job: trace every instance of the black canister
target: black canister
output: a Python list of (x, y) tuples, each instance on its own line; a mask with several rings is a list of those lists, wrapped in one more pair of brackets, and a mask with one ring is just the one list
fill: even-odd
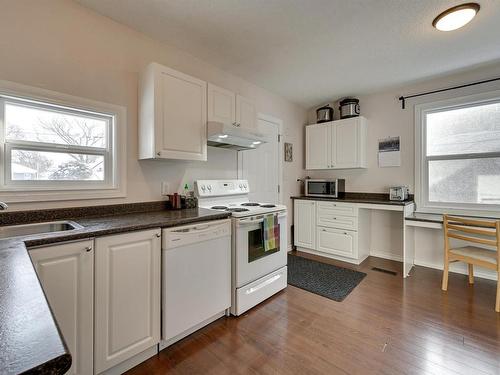
[(333, 121), (333, 109), (328, 105), (326, 105), (316, 110), (317, 118), (317, 123), (321, 123), (326, 122)]

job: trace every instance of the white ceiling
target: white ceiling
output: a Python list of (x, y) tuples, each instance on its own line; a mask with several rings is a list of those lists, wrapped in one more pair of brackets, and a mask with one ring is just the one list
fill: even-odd
[(78, 2), (161, 41), (179, 48), (216, 66), (307, 107), (344, 96), (363, 94), (493, 61), (500, 59), (500, 0), (478, 0), (482, 8), (476, 18), (463, 28), (453, 32), (439, 32), (430, 25), (434, 17), (446, 8), (468, 1), (446, 0), (141, 0), (77, 0)]

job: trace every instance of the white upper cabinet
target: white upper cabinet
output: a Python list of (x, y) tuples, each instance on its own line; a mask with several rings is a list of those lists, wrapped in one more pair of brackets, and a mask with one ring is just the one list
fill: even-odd
[(87, 375), (93, 373), (93, 280), (94, 254), (92, 240), (66, 243), (40, 248), (30, 249), (29, 253), (46, 296), (68, 348), (72, 357), (72, 366), (66, 374), (76, 374)]
[(208, 121), (221, 122), (227, 124), (234, 124), (236, 121), (236, 95), (232, 92), (223, 88), (218, 87), (208, 82)]
[[(306, 169), (324, 169), (325, 166), (330, 165), (330, 142), (329, 137), (331, 129), (330, 124), (332, 123), (323, 123), (307, 126), (306, 129)], [(315, 145), (312, 147), (309, 145)]]
[(209, 83), (208, 86), (208, 114), (207, 112), (208, 121), (223, 122), (221, 123), (252, 129), (256, 129), (256, 121), (257, 115), (255, 103), (249, 99), (228, 90)]
[(206, 133), (207, 111), (207, 83), (196, 78), (155, 63), (150, 63), (141, 75), (139, 93), (139, 159), (155, 159), (207, 160), (207, 142)]
[(256, 128), (256, 120), (257, 116), (255, 104), (254, 102), (240, 95), (236, 95), (236, 121), (239, 126), (252, 129)]
[(356, 117), (326, 123), (311, 125), (306, 127), (306, 169), (339, 169), (366, 168), (366, 148), (367, 128), (366, 119), (363, 117)]

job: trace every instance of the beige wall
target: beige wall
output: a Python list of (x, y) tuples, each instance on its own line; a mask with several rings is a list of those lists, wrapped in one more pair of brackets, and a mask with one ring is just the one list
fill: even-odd
[(256, 101), (258, 111), (282, 119), (284, 123), (284, 141), (294, 143), (294, 163), (284, 163), (284, 200), (291, 207), (289, 196), (298, 192), (297, 178), (303, 176), (302, 159), (303, 126), (306, 122), (306, 110), (248, 82), (225, 72), (181, 51), (155, 41), (140, 33), (89, 10), (70, 0), (0, 0), (0, 7), (0, 79), (43, 88), (127, 107), (128, 130), (127, 151), (127, 197), (123, 199), (94, 200), (47, 203), (11, 204), (11, 210), (63, 206), (88, 205), (157, 200), (162, 198), (160, 194), (161, 181), (168, 181), (172, 188), (181, 188), (186, 181), (191, 184), (194, 179), (223, 178), (237, 178), (236, 151), (209, 148), (208, 162), (160, 161), (137, 161), (137, 98), (138, 72), (152, 60), (241, 94)]

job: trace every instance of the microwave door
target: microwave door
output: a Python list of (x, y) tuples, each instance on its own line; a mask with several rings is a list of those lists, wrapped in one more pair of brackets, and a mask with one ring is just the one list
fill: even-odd
[(308, 195), (320, 195), (318, 196), (324, 195), (328, 195), (327, 187), (327, 183), (325, 182), (314, 182), (310, 181), (309, 183), (308, 181)]

